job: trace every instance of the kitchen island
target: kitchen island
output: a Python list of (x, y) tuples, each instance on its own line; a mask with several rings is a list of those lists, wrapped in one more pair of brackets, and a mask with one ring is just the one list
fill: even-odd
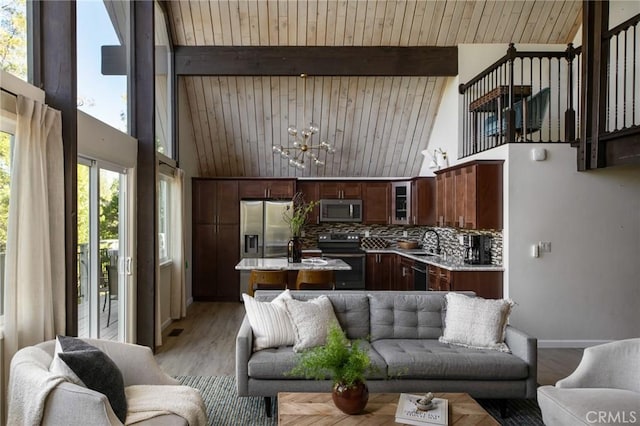
[(241, 260), (235, 267), (236, 270), (244, 271), (257, 270), (287, 270), (291, 271), (308, 270), (330, 270), (339, 271), (337, 270), (347, 271), (353, 269), (347, 263), (339, 259), (304, 258), (302, 262), (297, 263), (289, 262), (286, 257), (279, 258), (246, 258)]

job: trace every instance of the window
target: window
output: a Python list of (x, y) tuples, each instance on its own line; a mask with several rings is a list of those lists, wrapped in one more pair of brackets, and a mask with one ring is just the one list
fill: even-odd
[(0, 68), (27, 82), (28, 71), (27, 48), (27, 25), (26, 0), (3, 0), (0, 9)]
[(170, 214), (170, 200), (171, 178), (168, 176), (161, 174), (159, 182), (158, 195), (158, 238), (159, 258), (160, 264), (165, 263), (171, 260), (170, 243), (170, 223), (171, 219)]
[(168, 29), (166, 16), (163, 10), (156, 0), (154, 8), (155, 31), (155, 126), (156, 148), (158, 152), (170, 158), (176, 158), (173, 154), (172, 123), (172, 67), (171, 69), (172, 59), (171, 44)]
[(77, 105), (79, 110), (125, 133), (129, 131), (128, 89), (130, 24), (130, 2), (104, 0), (106, 1), (76, 1), (77, 21), (77, 43)]
[(10, 171), (11, 147), (13, 140), (13, 136), (8, 133), (0, 131), (0, 316), (4, 315), (4, 273), (7, 235), (7, 223), (9, 208), (10, 186)]

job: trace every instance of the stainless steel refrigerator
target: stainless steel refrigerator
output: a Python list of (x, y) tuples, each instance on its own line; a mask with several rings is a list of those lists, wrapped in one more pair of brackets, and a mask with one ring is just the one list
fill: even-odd
[[(287, 209), (292, 207), (291, 201), (280, 201), (242, 200), (240, 204), (240, 236), (241, 258), (256, 258), (287, 257), (287, 245), (291, 236), (289, 226), (284, 219), (284, 213)], [(240, 277), (241, 293), (248, 292), (249, 271), (241, 271)]]

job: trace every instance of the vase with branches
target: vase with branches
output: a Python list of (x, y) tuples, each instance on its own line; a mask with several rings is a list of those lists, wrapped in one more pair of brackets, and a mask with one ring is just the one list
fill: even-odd
[(292, 199), (292, 206), (287, 208), (284, 212), (283, 215), (285, 222), (288, 223), (290, 228), (292, 237), (301, 237), (302, 231), (308, 220), (308, 215), (319, 202), (314, 201), (306, 202), (304, 196), (301, 192), (297, 192)]

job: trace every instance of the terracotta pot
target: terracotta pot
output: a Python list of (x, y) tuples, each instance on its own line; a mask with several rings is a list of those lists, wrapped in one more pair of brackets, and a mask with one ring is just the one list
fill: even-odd
[(333, 389), (332, 396), (334, 403), (340, 410), (347, 414), (352, 415), (358, 414), (362, 412), (368, 402), (369, 392), (366, 383), (360, 382), (356, 382), (353, 386), (349, 387), (339, 383), (335, 384)]

